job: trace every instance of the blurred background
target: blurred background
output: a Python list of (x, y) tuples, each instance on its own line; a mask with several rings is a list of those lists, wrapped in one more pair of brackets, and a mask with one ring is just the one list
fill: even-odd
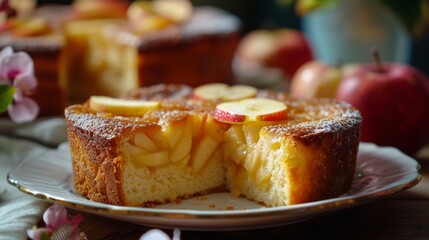
[[(252, 30), (259, 29), (290, 28), (305, 31), (306, 37), (310, 34), (305, 26), (305, 21), (311, 14), (304, 16), (298, 15), (295, 5), (289, 3), (294, 1), (292, 0), (201, 0), (191, 0), (195, 6), (206, 5), (215, 6), (224, 9), (238, 17), (242, 22), (243, 26), (242, 31), (244, 35)], [(401, 57), (402, 61), (410, 64), (417, 68), (429, 76), (429, 37), (426, 33), (426, 26), (422, 33), (417, 36), (409, 36), (409, 48), (403, 51), (406, 56)], [(390, 2), (397, 5), (402, 10), (401, 14), (411, 18), (415, 13), (415, 7), (413, 3), (422, 2), (426, 1), (417, 1), (391, 0)], [(41, 5), (52, 3), (59, 4), (70, 4), (73, 0), (38, 0), (38, 4)], [(366, 5), (370, 5), (371, 0), (363, 0), (361, 4)], [(312, 16), (314, 21), (322, 21), (321, 18), (315, 19), (316, 17)], [(314, 2), (329, 2), (329, 0), (311, 1)], [(353, 0), (344, 0), (344, 2), (353, 2)], [(312, 13), (313, 16), (321, 13)], [(314, 12), (321, 11), (324, 9), (319, 9)], [(331, 12), (324, 14), (333, 14)], [(370, 56), (369, 49), (368, 56)]]
[[(411, 155), (429, 141), (429, 33), (429, 0), (216, 0), (164, 1), (140, 2), (121, 0), (38, 0), (37, 5), (41, 6), (50, 4), (73, 5), (69, 7), (37, 8), (41, 11), (27, 19), (12, 18), (2, 26), (11, 33), (0, 35), (0, 45), (13, 45), (15, 49), (29, 52), (34, 61), (39, 85), (34, 97), (42, 108), (41, 116), (62, 115), (65, 107), (71, 104), (84, 102), (92, 95), (123, 97), (132, 90), (161, 83), (184, 84), (193, 87), (211, 83), (245, 84), (260, 88), (269, 88), (288, 92), (293, 97), (326, 97), (348, 102), (360, 110), (364, 119), (362, 140), (388, 146), (394, 146)], [(161, 2), (169, 4), (161, 11), (153, 6)], [(31, 2), (34, 8), (34, 0), (8, 0), (14, 3)], [(217, 7), (226, 11), (219, 11), (215, 8), (193, 8), (192, 5)]]

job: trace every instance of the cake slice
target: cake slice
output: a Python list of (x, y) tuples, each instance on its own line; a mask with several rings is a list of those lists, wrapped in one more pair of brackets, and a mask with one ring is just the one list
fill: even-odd
[[(125, 116), (107, 111), (94, 110), (91, 106), (91, 100), (84, 104), (70, 106), (65, 110), (73, 167), (75, 189), (77, 193), (92, 200), (115, 205), (138, 206), (152, 206), (156, 204), (178, 201), (194, 196), (223, 191), (230, 191), (233, 195), (245, 197), (268, 206), (282, 206), (320, 200), (335, 197), (345, 193), (350, 185), (354, 175), (361, 121), (360, 113), (349, 104), (330, 99), (302, 100), (291, 99), (283, 93), (267, 92), (260, 91), (256, 97), (271, 99), (282, 103), (287, 106), (287, 118), (277, 121), (246, 121), (242, 123), (226, 123), (216, 120), (214, 113), (218, 102), (210, 101), (192, 100), (188, 95), (182, 99), (168, 100), (160, 100), (157, 107), (135, 116)], [(149, 101), (150, 97), (145, 100), (124, 100), (127, 101)]]

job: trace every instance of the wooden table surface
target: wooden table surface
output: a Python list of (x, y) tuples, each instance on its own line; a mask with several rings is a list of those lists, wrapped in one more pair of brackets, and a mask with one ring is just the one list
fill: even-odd
[[(181, 240), (188, 240), (203, 239), (207, 240), (216, 239), (319, 239), (409, 239), (417, 240), (422, 239), (429, 239), (429, 146), (415, 157), (421, 165), (422, 180), (414, 187), (386, 198), (347, 209), (331, 213), (302, 222), (279, 227), (256, 230), (216, 232), (203, 232), (181, 231)], [(82, 214), (85, 219), (80, 225), (81, 230), (91, 239), (137, 239), (150, 228), (130, 223), (106, 218), (91, 214), (71, 210), (71, 214)], [(163, 229), (168, 234), (172, 237), (172, 231)]]

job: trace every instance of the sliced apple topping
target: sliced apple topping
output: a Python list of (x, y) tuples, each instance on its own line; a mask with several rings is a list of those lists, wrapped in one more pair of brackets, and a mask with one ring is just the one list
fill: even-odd
[(127, 142), (128, 143), (124, 143), (124, 151), (132, 157), (134, 156), (138, 156), (145, 155), (149, 153), (148, 151), (136, 146), (131, 144)]
[(226, 159), (230, 158), (233, 153), (238, 147), (238, 145), (236, 143), (232, 142), (226, 142), (222, 144), (222, 147), (225, 159)]
[(244, 162), (246, 158), (248, 151), (247, 146), (245, 145), (238, 145), (236, 149), (234, 150), (230, 156), (230, 157), (236, 164), (240, 164)]
[(238, 165), (243, 164), (248, 171), (247, 167), (252, 167), (254, 170), (255, 161), (253, 156), (259, 139), (259, 133), (261, 128), (265, 125), (261, 122), (252, 122), (247, 124), (241, 125), (234, 125), (225, 132), (223, 149), (225, 158), (233, 162)]
[(178, 23), (181, 23), (186, 21), (191, 17), (193, 9), (193, 7), (190, 1), (188, 0), (156, 0), (154, 1), (153, 2), (153, 6), (154, 12), (158, 14), (159, 15), (172, 20)]
[(149, 111), (154, 110), (158, 108), (161, 102), (155, 101), (128, 100), (101, 96), (91, 96), (89, 100), (89, 108), (99, 112), (107, 112), (118, 115), (127, 116), (140, 116), (144, 114)]
[(247, 124), (243, 126), (243, 133), (245, 137), (246, 143), (251, 147), (252, 147), (259, 141), (260, 135), (260, 131), (263, 125), (262, 124), (252, 123), (251, 124)]
[(275, 100), (259, 98), (253, 99), (246, 99), (238, 101), (229, 102), (221, 103), (216, 106), (215, 115), (215, 120), (226, 123), (242, 123), (252, 121), (281, 121), (287, 119), (287, 106), (283, 102)]
[(224, 138), (225, 142), (233, 142), (239, 144), (244, 144), (246, 140), (245, 141), (245, 136), (242, 129), (242, 126), (231, 126), (225, 133)]
[(203, 127), (205, 122), (207, 118), (207, 115), (205, 114), (197, 114), (193, 116), (192, 130), (192, 134), (194, 139), (200, 139), (202, 135), (204, 132)]
[(147, 1), (135, 1), (131, 3), (127, 10), (127, 15), (128, 19), (132, 22), (135, 22), (141, 20), (146, 16), (149, 16), (154, 14), (151, 2)]
[(169, 159), (169, 155), (168, 151), (164, 150), (165, 151), (161, 151), (147, 154), (143, 155), (135, 155), (133, 156), (134, 164), (136, 167), (158, 167), (166, 165), (170, 163)]
[(261, 149), (261, 145), (259, 144), (255, 145), (254, 144), (252, 151), (249, 151), (249, 153), (244, 162), (244, 167), (248, 172), (250, 176), (255, 176), (256, 172), (258, 169), (260, 164), (261, 158), (260, 159)]
[(223, 140), (224, 136), (225, 129), (226, 125), (222, 125), (213, 118), (211, 116), (207, 117), (207, 118), (203, 127), (203, 131), (205, 135), (209, 136), (218, 142), (220, 142)]
[(33, 36), (37, 36), (50, 33), (52, 31), (51, 28), (46, 20), (42, 18), (30, 18), (32, 19), (25, 20), (11, 28), (11, 33), (15, 36), (24, 37)]
[(223, 147), (224, 155), (225, 159), (229, 159), (233, 160), (236, 164), (240, 164), (245, 158), (247, 150), (245, 137), (241, 125), (234, 125), (227, 130), (224, 135), (224, 142)]
[(166, 140), (164, 135), (162, 131), (157, 131), (148, 137), (152, 138), (151, 139), (159, 149), (161, 149), (165, 150), (169, 148), (167, 140)]
[(144, 149), (148, 151), (153, 152), (158, 150), (158, 148), (154, 142), (145, 134), (143, 133), (138, 133), (140, 134), (136, 134), (134, 138), (134, 142), (137, 147)]
[(23, 23), (25, 23), (26, 20), (21, 18), (8, 18), (2, 19), (2, 15), (0, 13), (0, 32), (6, 31), (17, 27), (18, 26)]
[(129, 7), (127, 11), (127, 15), (130, 22), (136, 32), (140, 34), (146, 33), (154, 30), (158, 30), (166, 27), (173, 24), (185, 22), (187, 20), (191, 17), (193, 9), (192, 4), (187, 0), (156, 0), (151, 2), (145, 1), (136, 1), (132, 3)]
[(188, 118), (188, 119), (184, 128), (182, 127), (178, 127), (183, 129), (182, 132), (183, 132), (180, 139), (171, 152), (171, 160), (172, 162), (176, 162), (181, 160), (186, 157), (190, 153), (192, 145), (192, 118)]
[(226, 84), (220, 83), (213, 83), (209, 84), (205, 84), (195, 88), (193, 94), (193, 99), (209, 100), (232, 101), (255, 97), (257, 93), (257, 89), (253, 87), (245, 85), (238, 85), (230, 86)]
[(192, 155), (190, 160), (191, 162), (192, 172), (194, 173), (198, 173), (204, 166), (216, 149), (218, 147), (219, 143), (215, 140), (208, 136), (204, 136), (201, 140), (197, 145), (195, 150)]
[[(137, 132), (123, 145), (124, 154), (128, 156), (130, 160), (136, 168), (142, 168), (163, 167), (173, 165), (182, 168), (188, 168), (193, 174), (199, 174), (203, 168), (207, 165), (212, 156), (216, 151), (224, 140), (224, 133), (228, 125), (221, 123), (206, 115), (191, 115), (187, 117), (169, 124), (165, 129), (161, 127)], [(245, 137), (242, 132), (233, 134), (232, 140), (234, 145), (232, 151), (238, 151), (240, 156), (245, 155), (239, 151), (247, 150), (245, 149), (237, 150), (237, 144), (241, 144), (245, 148)], [(201, 132), (197, 134), (193, 131), (195, 127)]]
[(139, 168), (150, 167), (159, 167), (165, 165), (169, 163), (169, 156), (168, 151), (165, 150), (153, 152), (148, 152), (148, 151), (136, 146), (131, 144), (131, 143), (126, 142), (123, 146), (124, 152), (128, 155), (132, 162), (134, 166)]
[(180, 168), (184, 168), (188, 166), (188, 163), (191, 157), (191, 155), (189, 154), (187, 155), (182, 159), (174, 163), (174, 164)]

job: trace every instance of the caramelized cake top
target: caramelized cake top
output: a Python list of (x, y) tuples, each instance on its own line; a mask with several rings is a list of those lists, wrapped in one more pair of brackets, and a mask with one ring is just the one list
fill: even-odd
[[(213, 112), (218, 102), (214, 101), (200, 100), (193, 100), (189, 87), (184, 85), (162, 84), (133, 91), (125, 98), (131, 99), (152, 100), (162, 100), (159, 108), (138, 117), (127, 117), (105, 113), (96, 112), (88, 107), (88, 103), (81, 105), (75, 105), (65, 109), (66, 118), (76, 123), (74, 125), (88, 130), (95, 131), (103, 135), (110, 134), (113, 138), (115, 134), (119, 134), (130, 129), (142, 127), (143, 128), (149, 125), (156, 125), (160, 127), (167, 126), (172, 123), (181, 121), (187, 116), (200, 114), (213, 116)], [(303, 140), (308, 139), (312, 139), (319, 134), (323, 133), (336, 132), (361, 124), (362, 119), (359, 111), (348, 103), (338, 101), (334, 99), (293, 99), (283, 92), (279, 92), (263, 90), (258, 92), (257, 98), (267, 98), (279, 100), (286, 104), (288, 111), (288, 117), (286, 121), (271, 124), (264, 126), (270, 134), (289, 135)]]

